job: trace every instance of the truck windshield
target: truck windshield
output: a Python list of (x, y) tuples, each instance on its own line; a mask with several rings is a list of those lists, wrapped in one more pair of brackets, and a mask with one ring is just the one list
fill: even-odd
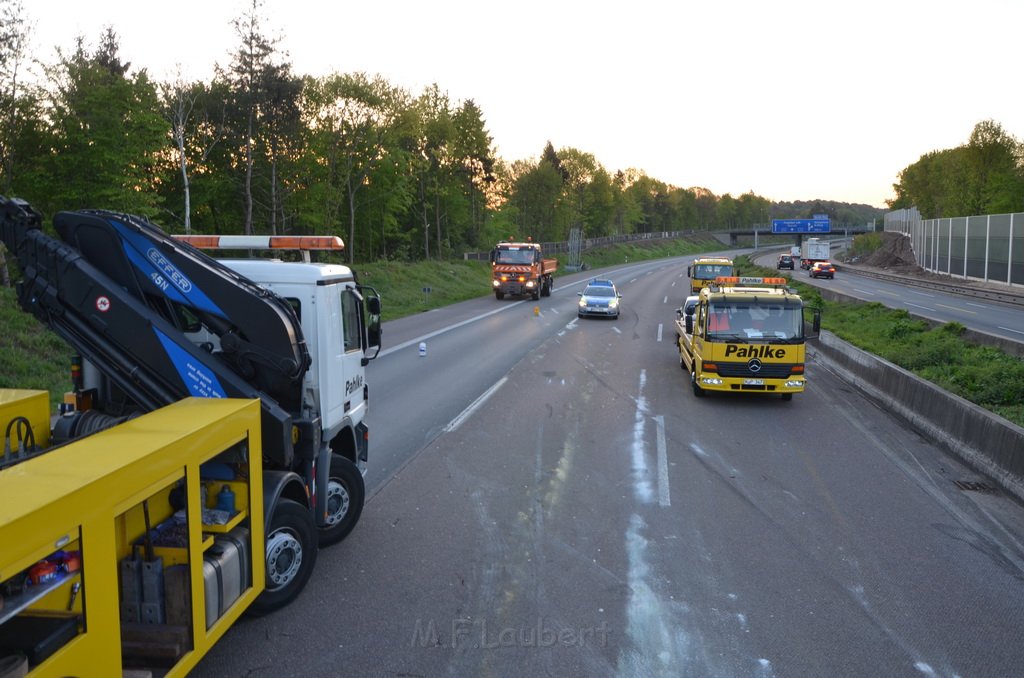
[(803, 326), (802, 309), (799, 305), (733, 302), (722, 304), (709, 304), (707, 325), (707, 335), (709, 339), (728, 340), (748, 340), (788, 342), (803, 339)]
[(495, 251), (495, 263), (500, 264), (511, 264), (528, 265), (533, 263), (534, 259), (534, 249), (521, 249), (497, 248)]
[(693, 278), (703, 280), (713, 280), (720, 276), (724, 276), (729, 277), (733, 276), (733, 266), (717, 264), (715, 265), (709, 264), (699, 264), (694, 267), (694, 271)]

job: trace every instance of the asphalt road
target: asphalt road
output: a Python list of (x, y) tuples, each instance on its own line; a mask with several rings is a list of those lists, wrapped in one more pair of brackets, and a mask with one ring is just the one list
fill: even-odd
[(624, 265), (610, 274), (624, 293), (622, 318), (576, 320), (575, 303), (583, 275), (560, 280), (553, 296), (537, 302), (497, 302), (491, 296), (387, 325), (384, 336), (390, 351), (371, 364), (371, 497), (359, 526), (345, 542), (321, 553), (313, 579), (296, 603), (272, 615), (242, 621), (225, 636), (192, 674), (199, 676), (1015, 676), (1024, 664), (1024, 507), (997, 492), (963, 491), (954, 481), (986, 481), (870, 403), (820, 365), (808, 364), (809, 389), (789, 402), (767, 397), (693, 396), (672, 343), (673, 311), (687, 294), (684, 261)]

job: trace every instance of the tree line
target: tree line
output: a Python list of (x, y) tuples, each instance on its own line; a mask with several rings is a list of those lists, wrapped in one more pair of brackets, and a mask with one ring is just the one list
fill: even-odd
[(896, 197), (887, 202), (892, 209), (916, 207), (925, 219), (1019, 212), (1024, 211), (1024, 145), (993, 120), (986, 120), (976, 124), (967, 142), (955, 148), (929, 152), (900, 172), (898, 183), (893, 185)]
[[(453, 101), (435, 84), (415, 95), (379, 76), (340, 72), (317, 78), (295, 74), (276, 40), (268, 38), (259, 0), (232, 22), (237, 41), (224, 68), (216, 64), (211, 81), (153, 81), (145, 68), (133, 69), (120, 53), (118, 35), (108, 26), (92, 49), (81, 35), (67, 54), (57, 49), (57, 63), (41, 65), (43, 78), (26, 79), (28, 22), (21, 0), (0, 1), (0, 194), (25, 198), (47, 218), (60, 210), (102, 208), (145, 216), (173, 233), (343, 234), (350, 262), (385, 259), (408, 260), (439, 258), (490, 247), (498, 238), (530, 236), (539, 241), (567, 240), (571, 229), (581, 228), (586, 237), (667, 231), (735, 228), (821, 213), (822, 204), (778, 204), (752, 193), (718, 196), (703, 188), (678, 188), (633, 169), (609, 172), (588, 152), (546, 144), (538, 157), (509, 161), (497, 157), (482, 110), (473, 100)], [(862, 205), (844, 212), (862, 223), (881, 211)]]

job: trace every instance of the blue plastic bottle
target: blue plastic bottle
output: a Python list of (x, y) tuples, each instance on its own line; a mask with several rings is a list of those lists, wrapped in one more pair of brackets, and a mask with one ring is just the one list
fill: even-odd
[(225, 484), (217, 496), (217, 501), (216, 510), (226, 511), (230, 514), (235, 514), (235, 494), (227, 484)]

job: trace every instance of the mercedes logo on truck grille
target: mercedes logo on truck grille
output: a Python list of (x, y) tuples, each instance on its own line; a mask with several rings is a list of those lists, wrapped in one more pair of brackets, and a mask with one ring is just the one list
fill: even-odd
[(760, 360), (756, 358), (749, 360), (747, 365), (750, 372), (755, 374), (759, 372), (762, 368), (762, 364)]

